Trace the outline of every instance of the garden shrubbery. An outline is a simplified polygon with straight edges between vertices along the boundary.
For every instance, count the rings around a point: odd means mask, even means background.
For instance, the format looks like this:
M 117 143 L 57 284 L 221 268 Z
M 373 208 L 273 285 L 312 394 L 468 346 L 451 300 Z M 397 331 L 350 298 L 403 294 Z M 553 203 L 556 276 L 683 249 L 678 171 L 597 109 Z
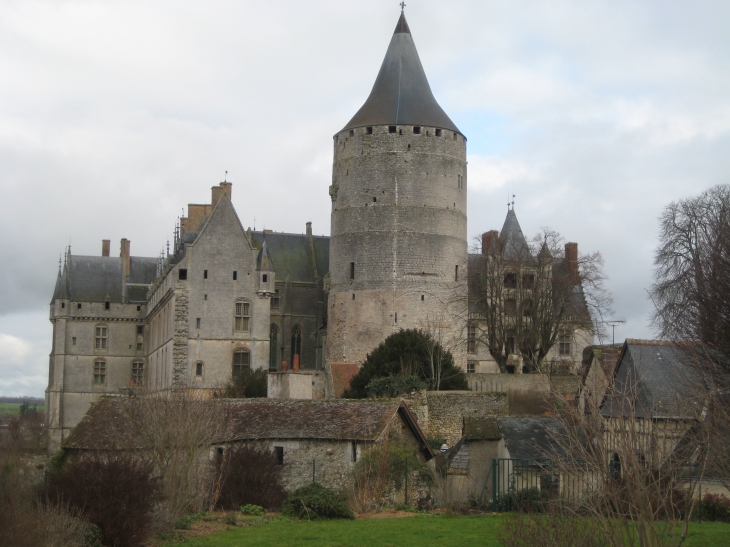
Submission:
M 143 462 L 127 454 L 92 454 L 79 457 L 67 463 L 61 470 L 49 475 L 46 496 L 49 503 L 62 507 L 68 507 L 84 515 L 86 520 L 100 528 L 103 544 L 115 547 L 139 547 L 149 536 L 153 530 L 155 506 L 161 501 L 161 486 L 159 478 L 154 477 L 152 464 Z
M 706 494 L 700 502 L 699 506 L 695 511 L 694 518 L 697 519 L 701 515 L 702 520 L 707 521 L 717 521 L 730 523 L 730 499 L 722 494 Z
M 220 458 L 219 464 L 222 465 L 222 481 L 217 506 L 227 510 L 236 510 L 243 506 L 250 505 L 258 505 L 270 510 L 279 509 L 286 496 L 281 477 L 282 466 L 278 465 L 274 454 L 267 450 L 244 446 L 236 446 L 226 451 Z
M 354 515 L 347 503 L 347 497 L 345 493 L 333 491 L 316 483 L 298 489 L 288 496 L 282 505 L 282 514 L 289 516 L 308 520 L 329 519 L 354 519 Z

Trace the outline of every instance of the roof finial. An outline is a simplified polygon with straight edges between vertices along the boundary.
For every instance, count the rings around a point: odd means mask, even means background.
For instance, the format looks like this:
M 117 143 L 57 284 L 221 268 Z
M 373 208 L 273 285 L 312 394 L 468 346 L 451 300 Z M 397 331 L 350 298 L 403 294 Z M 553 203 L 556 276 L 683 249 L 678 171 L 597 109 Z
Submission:
M 511 206 L 512 206 L 512 210 L 514 210 L 514 205 L 515 201 L 514 200 L 515 196 L 513 193 L 512 197 Z
M 401 2 L 400 4 L 402 13 L 404 12 L 404 9 L 406 6 L 405 2 Z
M 227 182 L 227 175 L 228 171 L 226 169 L 224 177 L 224 182 Z

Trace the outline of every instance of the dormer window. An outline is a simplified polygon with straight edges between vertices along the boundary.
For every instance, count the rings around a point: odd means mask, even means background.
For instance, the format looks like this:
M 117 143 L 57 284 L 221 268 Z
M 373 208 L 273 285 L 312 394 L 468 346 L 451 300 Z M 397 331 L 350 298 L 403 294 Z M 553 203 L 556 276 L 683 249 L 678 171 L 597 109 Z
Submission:
M 268 276 L 267 274 L 263 274 L 262 278 L 262 282 L 265 283 L 269 282 L 268 281 Z

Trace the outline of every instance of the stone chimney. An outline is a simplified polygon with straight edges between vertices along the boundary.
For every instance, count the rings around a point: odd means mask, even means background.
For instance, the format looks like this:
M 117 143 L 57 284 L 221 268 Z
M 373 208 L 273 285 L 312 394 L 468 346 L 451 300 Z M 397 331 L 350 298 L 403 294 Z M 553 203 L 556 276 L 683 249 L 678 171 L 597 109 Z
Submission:
M 306 232 L 307 236 L 312 236 L 312 222 L 307 222 L 306 225 Z
M 570 283 L 577 284 L 580 280 L 578 264 L 578 244 L 573 242 L 569 242 L 565 244 L 565 258 L 569 276 Z
M 129 276 L 130 272 L 130 240 L 123 238 L 120 244 L 120 256 L 123 260 L 124 274 L 125 277 Z
M 101 256 L 104 257 L 109 257 L 110 255 L 110 240 L 106 239 L 105 239 L 103 240 L 102 241 L 102 252 Z
M 499 236 L 499 232 L 496 230 L 492 230 L 482 234 L 481 238 L 482 244 L 482 254 L 487 254 L 492 244 L 497 240 Z

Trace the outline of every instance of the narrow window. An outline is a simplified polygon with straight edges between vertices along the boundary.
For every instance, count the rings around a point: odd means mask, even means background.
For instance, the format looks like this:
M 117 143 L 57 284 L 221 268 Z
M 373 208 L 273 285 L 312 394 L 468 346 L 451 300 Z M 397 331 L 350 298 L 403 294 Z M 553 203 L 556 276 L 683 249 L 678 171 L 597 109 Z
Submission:
M 208 299 L 208 295 L 206 294 L 204 294 L 204 301 L 207 301 Z
M 566 356 L 571 355 L 571 333 L 567 330 L 562 330 L 559 335 L 559 355 Z
M 245 370 L 250 370 L 250 352 L 246 349 L 238 349 L 233 353 L 232 372 L 234 377 L 240 374 Z
M 75 347 L 76 343 L 76 337 L 72 337 L 72 345 L 74 345 Z
M 394 317 L 394 321 L 397 325 L 398 320 L 398 316 L 397 312 L 395 312 Z
M 505 346 L 506 352 L 509 356 L 509 354 L 514 354 L 515 352 L 515 340 L 513 336 L 511 336 L 506 339 Z
M 459 267 L 457 264 L 455 267 L 455 281 L 458 281 L 459 279 Z
M 202 377 L 203 373 L 203 362 L 197 362 L 196 365 L 196 376 L 198 377 Z
M 138 325 L 137 328 L 137 334 L 139 335 L 143 335 L 144 333 L 144 326 L 142 325 Z
M 403 134 L 403 130 L 401 128 L 399 131 L 399 135 L 402 135 Z
M 354 130 L 351 129 L 349 132 L 349 136 L 354 136 Z
M 82 306 L 81 303 L 78 303 L 77 305 L 77 309 L 81 309 Z
M 274 447 L 276 459 L 278 465 L 283 465 L 284 463 L 284 447 L 278 446 Z
M 270 346 L 269 365 L 269 369 L 274 371 L 277 370 L 278 360 L 278 337 L 279 331 L 277 325 L 272 323 L 270 326 Z
M 204 279 L 207 279 L 208 277 L 208 270 L 204 270 L 204 276 L 203 274 Z
M 180 269 L 179 270 L 179 280 L 186 280 L 187 278 L 187 269 L 182 268 Z
M 94 362 L 93 381 L 95 385 L 101 385 L 105 384 L 106 378 L 106 364 L 104 360 L 97 360 Z
M 292 329 L 291 342 L 291 362 L 293 367 L 296 364 L 300 364 L 301 354 L 301 350 L 302 332 L 300 326 L 296 326 Z
M 366 133 L 368 134 L 372 134 L 373 132 L 373 127 L 369 126 L 370 127 L 366 127 Z
M 65 302 L 62 302 L 61 304 L 61 308 L 65 308 Z
M 411 148 L 411 146 L 409 143 L 407 147 L 410 151 Z
M 233 271 L 233 280 L 237 280 L 237 271 Z
M 95 349 L 107 349 L 107 327 L 101 326 L 96 326 L 95 329 Z
M 425 299 L 425 295 L 421 295 L 421 301 L 424 301 Z
M 421 127 L 417 126 L 414 126 L 413 129 L 413 133 L 416 134 L 421 134 Z
M 263 283 L 267 283 L 268 281 L 268 274 L 263 274 L 262 279 Z
M 349 277 L 350 279 L 354 279 L 355 277 L 355 264 L 354 262 L 350 262 L 350 270 Z
M 373 197 L 373 201 L 374 203 L 377 202 L 377 197 Z
M 136 386 L 144 384 L 144 363 L 141 361 L 134 361 L 132 364 L 132 377 L 131 375 L 132 384 Z
M 196 329 L 200 329 L 201 327 L 201 318 L 196 318 Z
M 473 361 L 469 361 L 468 363 L 467 361 L 467 373 L 472 374 L 476 372 L 476 367 L 477 363 Z
M 351 450 L 352 458 L 352 462 L 357 462 L 357 443 L 353 441 L 351 444 Z
M 235 309 L 234 332 L 249 332 L 250 308 L 250 303 L 241 301 L 235 303 Z
M 280 304 L 279 305 L 280 299 L 280 293 L 279 289 L 275 289 L 273 297 L 272 295 L 271 304 L 271 309 L 278 309 Z
M 390 126 L 388 127 L 389 133 L 393 134 L 396 133 L 396 126 Z
M 136 346 L 136 350 L 138 351 L 142 351 L 143 349 L 143 343 L 141 342 L 137 342 Z
M 141 307 L 139 304 L 137 307 L 137 311 L 141 311 Z
M 456 141 L 457 139 L 457 133 L 453 133 L 453 140 Z
M 476 326 L 473 324 L 469 324 L 467 328 L 467 353 L 476 353 Z
M 355 293 L 353 293 L 352 296 L 352 300 L 355 300 Z

